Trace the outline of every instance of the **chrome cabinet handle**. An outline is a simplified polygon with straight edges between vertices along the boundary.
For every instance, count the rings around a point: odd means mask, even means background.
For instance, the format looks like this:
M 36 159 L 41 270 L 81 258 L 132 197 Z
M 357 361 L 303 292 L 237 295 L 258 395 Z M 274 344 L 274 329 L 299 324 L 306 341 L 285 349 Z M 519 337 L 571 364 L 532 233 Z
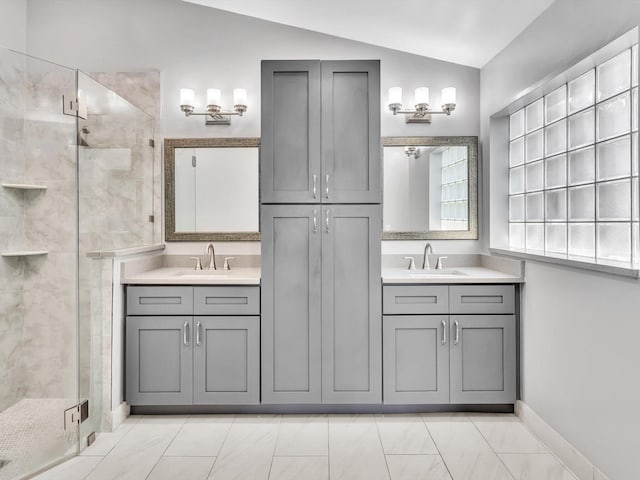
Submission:
M 185 346 L 188 346 L 188 329 L 189 325 L 188 321 L 185 321 L 183 325 L 183 342 Z
M 313 233 L 317 233 L 318 232 L 317 217 L 317 209 L 314 209 L 313 212 Z
M 327 174 L 325 176 L 325 197 L 328 198 L 329 198 L 329 180 L 330 176 L 331 175 Z
M 455 345 L 459 344 L 459 324 L 457 320 L 455 321 L 454 322 L 455 330 L 455 334 L 454 343 Z
M 317 197 L 317 175 L 315 174 L 313 174 L 313 198 L 316 199 Z
M 331 211 L 327 210 L 326 209 L 325 229 L 325 230 L 328 234 L 330 230 L 329 224 L 329 220 L 330 212 Z
M 198 347 L 201 343 L 201 322 L 197 322 L 196 327 L 196 344 Z
M 444 319 L 441 321 L 442 327 L 442 335 L 441 344 L 444 345 L 447 343 L 447 338 L 446 333 L 447 327 L 446 322 Z

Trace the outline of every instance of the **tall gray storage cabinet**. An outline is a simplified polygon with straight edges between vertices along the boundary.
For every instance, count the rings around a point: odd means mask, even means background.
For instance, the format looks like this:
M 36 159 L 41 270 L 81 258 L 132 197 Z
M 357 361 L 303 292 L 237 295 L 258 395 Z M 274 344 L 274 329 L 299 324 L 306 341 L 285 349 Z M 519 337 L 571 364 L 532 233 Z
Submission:
M 261 352 L 262 403 L 382 403 L 380 247 L 381 229 L 379 61 L 262 61 L 261 210 L 262 260 Z

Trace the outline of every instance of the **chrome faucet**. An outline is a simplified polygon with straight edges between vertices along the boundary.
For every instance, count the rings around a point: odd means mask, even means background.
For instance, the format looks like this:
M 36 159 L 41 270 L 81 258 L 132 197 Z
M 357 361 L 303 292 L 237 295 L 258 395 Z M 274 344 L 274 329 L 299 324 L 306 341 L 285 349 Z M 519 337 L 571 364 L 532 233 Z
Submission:
M 405 256 L 404 258 L 405 260 L 409 260 L 408 270 L 416 270 L 415 262 L 414 258 L 409 256 Z
M 444 260 L 448 258 L 447 256 L 442 256 L 437 258 L 436 269 L 437 270 L 441 270 L 445 268 L 444 265 Z
M 433 250 L 431 244 L 427 242 L 424 249 L 424 255 L 423 260 L 422 269 L 426 269 L 429 270 L 430 268 L 429 260 L 427 254 L 433 254 Z
M 209 255 L 210 255 L 209 260 L 209 265 L 208 269 L 211 270 L 216 270 L 215 251 L 214 246 L 211 242 L 206 246 L 205 253 Z

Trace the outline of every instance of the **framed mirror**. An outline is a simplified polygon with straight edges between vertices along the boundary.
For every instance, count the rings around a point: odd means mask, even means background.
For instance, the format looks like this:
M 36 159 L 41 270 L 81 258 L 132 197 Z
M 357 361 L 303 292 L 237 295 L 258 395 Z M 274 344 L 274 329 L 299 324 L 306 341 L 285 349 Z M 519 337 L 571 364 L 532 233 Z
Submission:
M 478 138 L 474 136 L 436 136 L 432 137 L 382 137 L 383 155 L 383 240 L 477 239 L 477 186 Z
M 164 140 L 165 195 L 165 240 L 170 241 L 260 241 L 259 224 L 259 138 L 182 138 Z

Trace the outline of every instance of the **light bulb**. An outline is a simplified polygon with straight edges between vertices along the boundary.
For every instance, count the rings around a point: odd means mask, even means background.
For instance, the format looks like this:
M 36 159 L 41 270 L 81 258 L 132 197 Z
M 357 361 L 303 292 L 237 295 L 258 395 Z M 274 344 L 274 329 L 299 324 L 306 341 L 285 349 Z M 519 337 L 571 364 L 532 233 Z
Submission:
M 221 91 L 218 89 L 213 88 L 209 88 L 208 90 L 207 88 L 207 106 L 213 106 L 220 107 L 221 105 Z
M 180 105 L 183 106 L 188 106 L 193 107 L 194 105 L 194 98 L 195 94 L 193 89 L 184 88 L 180 88 Z
M 242 106 L 246 106 L 247 104 L 247 91 L 241 88 L 237 88 L 233 90 L 234 106 L 238 105 Z
M 390 87 L 388 93 L 388 101 L 389 105 L 396 104 L 402 105 L 402 88 L 400 87 Z
M 429 104 L 429 91 L 428 87 L 419 87 L 415 89 L 415 104 L 418 105 L 425 104 Z
M 445 105 L 450 105 L 448 104 L 455 105 L 456 103 L 456 88 L 454 87 L 447 87 L 442 89 L 442 104 Z

